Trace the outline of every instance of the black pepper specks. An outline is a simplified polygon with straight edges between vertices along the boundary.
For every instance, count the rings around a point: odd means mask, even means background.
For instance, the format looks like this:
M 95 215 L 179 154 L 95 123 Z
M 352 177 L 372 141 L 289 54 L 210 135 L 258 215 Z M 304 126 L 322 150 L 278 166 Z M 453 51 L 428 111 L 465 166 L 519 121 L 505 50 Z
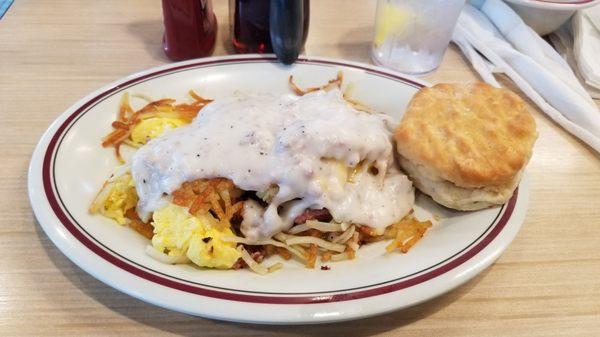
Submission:
M 145 185 L 146 181 L 146 180 L 144 179 L 142 180 Z
M 205 243 L 209 243 L 212 239 L 212 237 L 206 237 L 201 240 Z

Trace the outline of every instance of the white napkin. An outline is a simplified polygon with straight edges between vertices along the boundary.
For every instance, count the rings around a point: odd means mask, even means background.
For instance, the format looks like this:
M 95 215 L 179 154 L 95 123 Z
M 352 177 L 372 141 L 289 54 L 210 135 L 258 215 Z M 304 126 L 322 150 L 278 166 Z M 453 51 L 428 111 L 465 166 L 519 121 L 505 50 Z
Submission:
M 569 65 L 582 85 L 591 96 L 593 98 L 600 99 L 600 87 L 595 87 L 592 80 L 592 83 L 585 78 L 580 69 L 573 49 L 574 43 L 574 38 L 572 32 L 570 23 L 564 25 L 559 29 L 548 36 L 554 48 Z
M 600 152 L 600 112 L 590 96 L 581 85 L 565 60 L 529 27 L 522 20 L 513 10 L 500 0 L 474 0 L 462 10 L 452 39 L 461 49 L 485 81 L 495 86 L 500 86 L 494 78 L 494 73 L 504 73 L 514 81 L 518 87 L 550 117 L 567 130 Z
M 600 5 L 597 5 L 590 7 L 579 12 L 583 13 L 586 16 L 598 31 L 600 31 Z
M 577 61 L 578 70 L 585 83 L 596 88 L 600 89 L 600 63 L 598 59 L 600 55 L 600 6 L 585 9 L 577 12 L 572 19 L 572 29 L 574 40 L 573 48 L 574 56 Z

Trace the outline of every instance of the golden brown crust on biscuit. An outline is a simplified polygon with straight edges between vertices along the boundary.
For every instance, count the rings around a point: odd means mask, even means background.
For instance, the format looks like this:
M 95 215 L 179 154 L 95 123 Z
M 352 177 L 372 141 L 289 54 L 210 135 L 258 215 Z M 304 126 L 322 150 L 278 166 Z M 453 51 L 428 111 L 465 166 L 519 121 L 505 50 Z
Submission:
M 413 97 L 401 122 L 395 131 L 398 152 L 412 162 L 429 167 L 440 176 L 462 187 L 478 187 L 508 184 L 527 163 L 531 155 L 533 145 L 537 136 L 535 123 L 522 100 L 509 90 L 496 88 L 484 83 L 472 84 L 438 84 L 430 88 L 423 88 Z

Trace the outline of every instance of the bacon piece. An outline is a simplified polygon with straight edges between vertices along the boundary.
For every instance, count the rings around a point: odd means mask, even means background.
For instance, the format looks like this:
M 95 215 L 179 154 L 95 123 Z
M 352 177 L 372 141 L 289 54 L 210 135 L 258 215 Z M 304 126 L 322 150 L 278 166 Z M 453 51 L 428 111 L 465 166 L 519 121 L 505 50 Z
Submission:
M 323 208 L 324 209 L 308 209 L 294 219 L 294 224 L 302 224 L 309 220 L 316 220 L 326 222 L 332 221 L 332 217 L 330 213 L 327 209 Z

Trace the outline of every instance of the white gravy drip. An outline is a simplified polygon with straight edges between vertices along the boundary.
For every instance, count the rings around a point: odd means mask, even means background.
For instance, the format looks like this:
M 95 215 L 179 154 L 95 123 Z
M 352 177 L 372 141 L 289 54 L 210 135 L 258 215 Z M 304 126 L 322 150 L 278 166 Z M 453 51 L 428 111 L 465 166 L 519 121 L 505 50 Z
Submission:
M 276 96 L 268 94 L 236 95 L 216 101 L 205 107 L 191 124 L 169 131 L 140 148 L 132 158 L 132 172 L 139 198 L 138 211 L 144 218 L 164 204 L 166 196 L 181 186 L 184 182 L 198 179 L 222 177 L 232 180 L 237 187 L 249 191 L 265 191 L 273 184 L 280 188 L 266 209 L 255 203 L 246 203 L 241 231 L 250 240 L 264 239 L 291 227 L 295 218 L 308 208 L 327 208 L 336 221 L 366 225 L 381 231 L 387 226 L 398 221 L 408 213 L 414 204 L 414 191 L 411 182 L 395 168 L 389 118 L 382 114 L 370 114 L 358 111 L 344 101 L 338 88 L 328 92 L 319 91 L 299 97 L 291 95 Z M 347 181 L 347 167 L 354 167 L 362 162 L 361 167 L 375 166 L 377 174 L 369 173 L 366 168 L 355 174 L 351 183 Z

